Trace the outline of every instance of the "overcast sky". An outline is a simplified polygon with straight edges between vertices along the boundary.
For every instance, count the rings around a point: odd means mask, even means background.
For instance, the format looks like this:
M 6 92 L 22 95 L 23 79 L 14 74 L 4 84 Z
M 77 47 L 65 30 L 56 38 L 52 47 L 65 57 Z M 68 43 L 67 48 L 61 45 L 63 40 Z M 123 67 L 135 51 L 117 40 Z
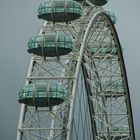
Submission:
M 16 140 L 16 132 L 18 120 L 18 117 L 20 106 L 18 102 L 18 92 L 21 86 L 24 84 L 29 61 L 29 55 L 27 52 L 27 43 L 30 37 L 35 36 L 39 30 L 43 22 L 37 18 L 37 10 L 39 5 L 41 1 L 33 0 L 0 0 L 0 61 L 0 140 Z M 105 9 L 112 11 L 116 14 L 117 18 L 116 28 L 120 39 L 121 44 L 124 49 L 124 56 L 126 67 L 129 83 L 132 104 L 136 135 L 137 140 L 140 139 L 140 132 L 139 134 L 140 126 L 140 108 L 139 110 L 140 102 L 140 95 L 139 91 L 140 85 L 140 47 L 139 43 L 140 39 L 140 0 L 110 0 L 105 7 Z

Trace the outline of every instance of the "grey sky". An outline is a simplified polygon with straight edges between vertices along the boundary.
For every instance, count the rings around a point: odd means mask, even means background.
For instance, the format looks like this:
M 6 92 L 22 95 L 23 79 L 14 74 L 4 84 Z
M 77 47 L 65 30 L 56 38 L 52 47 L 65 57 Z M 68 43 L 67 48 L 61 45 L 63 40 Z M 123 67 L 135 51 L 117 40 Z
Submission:
M 27 50 L 27 43 L 30 37 L 36 35 L 40 28 L 43 22 L 37 18 L 37 9 L 41 1 L 29 0 L 0 0 L 0 49 L 1 47 L 0 56 L 0 140 L 16 140 L 16 129 L 17 127 L 19 110 L 20 106 L 18 102 L 18 92 L 20 88 L 24 83 L 28 66 L 29 59 L 29 55 L 26 50 Z M 140 116 L 140 111 L 139 107 L 140 103 L 139 87 L 140 79 L 140 60 L 139 56 L 140 52 L 139 42 L 140 38 L 139 34 L 140 32 L 140 0 L 110 0 L 105 7 L 105 9 L 112 11 L 116 14 L 117 18 L 116 28 L 120 39 L 121 44 L 124 49 L 124 55 L 125 61 L 128 77 L 131 96 L 133 112 L 136 134 L 136 139 L 140 138 L 140 132 L 139 134 L 140 124 L 139 120 Z

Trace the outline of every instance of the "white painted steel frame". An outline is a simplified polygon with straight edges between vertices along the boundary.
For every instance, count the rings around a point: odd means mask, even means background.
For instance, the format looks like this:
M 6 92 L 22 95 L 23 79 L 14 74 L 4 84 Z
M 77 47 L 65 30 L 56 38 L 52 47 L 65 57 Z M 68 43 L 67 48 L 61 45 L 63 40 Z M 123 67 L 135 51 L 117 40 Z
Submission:
M 105 120 L 107 131 L 106 133 L 103 129 L 102 132 L 103 136 L 100 136 L 99 132 L 97 132 L 93 135 L 97 135 L 95 137 L 95 139 L 115 140 L 135 140 L 135 136 L 133 122 L 132 112 L 130 98 L 127 80 L 126 72 L 123 59 L 122 52 L 118 37 L 115 29 L 111 21 L 108 17 L 105 12 L 98 12 L 95 17 L 92 18 L 87 29 L 87 32 L 85 32 L 85 36 L 83 42 L 88 41 L 83 45 L 87 45 L 89 42 L 90 41 L 86 39 L 90 36 L 89 33 L 90 32 L 94 34 L 94 38 L 96 37 L 96 33 L 95 35 L 94 32 L 91 28 L 92 25 L 93 27 L 101 16 L 103 18 L 101 22 L 101 24 L 106 23 L 103 27 L 106 28 L 105 26 L 107 26 L 111 32 L 109 37 L 111 38 L 111 36 L 113 37 L 115 45 L 116 45 L 118 50 L 118 54 L 117 56 L 120 61 L 119 63 L 118 61 L 118 65 L 120 68 L 120 78 L 124 80 L 124 95 L 119 95 L 117 94 L 116 98 L 125 105 L 124 106 L 124 112 L 126 113 L 125 117 L 127 118 L 128 122 L 126 122 L 128 128 L 127 129 L 129 130 L 123 130 L 123 132 L 120 132 L 120 130 L 122 130 L 122 126 L 120 126 L 119 127 L 119 122 L 115 122 L 118 124 L 118 126 L 117 126 L 119 130 L 114 132 L 115 134 L 116 135 L 112 136 L 112 133 L 109 128 L 109 123 L 108 116 L 111 114 L 108 114 L 107 115 L 105 110 L 108 109 L 105 106 L 105 95 L 103 95 L 102 101 L 94 100 L 93 101 L 92 98 L 94 99 L 94 95 L 93 97 L 91 95 L 91 101 L 92 99 L 93 105 L 95 109 L 95 107 L 96 102 L 101 108 L 101 106 L 105 109 L 103 109 L 105 112 L 102 114 L 106 114 L 106 115 Z M 96 79 L 95 79 L 94 78 L 93 83 L 97 79 L 99 82 L 99 84 L 97 88 L 101 88 L 101 82 L 98 75 L 99 71 L 98 71 L 95 63 L 96 61 L 96 59 L 102 61 L 103 58 L 103 62 L 106 60 L 113 58 L 116 54 L 106 56 L 108 57 L 99 56 L 99 58 L 94 57 L 94 54 L 92 54 L 93 56 L 93 58 L 87 58 L 87 63 L 92 62 L 93 64 L 93 68 L 91 69 L 94 69 L 93 72 L 95 74 Z M 102 117 L 100 120 L 97 118 L 96 117 L 97 114 L 93 114 L 93 117 L 97 125 L 100 125 L 98 124 L 98 120 L 99 121 L 103 122 Z M 89 56 L 91 50 L 88 50 L 87 53 L 88 54 L 84 53 L 84 56 L 85 58 Z M 121 101 L 120 96 L 122 96 L 125 98 Z M 87 71 L 91 71 L 89 67 L 88 66 Z M 111 96 L 108 98 L 112 99 L 115 97 Z M 121 116 L 123 114 L 113 114 L 116 115 Z M 98 38 L 100 36 L 97 36 L 97 38 L 94 40 L 98 40 L 99 42 Z M 106 34 L 102 36 L 102 37 L 106 37 Z M 110 101 L 110 105 L 114 103 Z M 117 108 L 120 110 L 121 110 L 120 108 L 121 106 Z M 96 130 L 95 125 L 94 124 L 94 129 Z M 92 82 L 89 81 L 91 85 L 92 85 Z M 124 134 L 120 134 L 118 135 L 119 132 Z M 92 40 L 92 34 L 90 39 Z M 94 44 L 90 45 L 92 46 L 93 45 L 94 47 Z M 121 121 L 121 117 L 120 116 L 120 121 Z M 100 67 L 98 64 L 98 68 Z M 102 89 L 100 92 L 102 93 Z M 100 111 L 102 112 L 100 109 L 99 113 Z M 114 76 L 116 76 L 115 74 Z M 113 115 L 112 113 L 111 115 Z M 100 32 L 99 33 L 100 35 Z M 105 136 L 106 135 L 108 136 Z
M 88 25 L 88 26 L 84 35 L 84 36 L 81 46 L 80 53 L 79 53 L 80 55 L 77 63 L 75 77 L 74 85 L 72 91 L 72 95 L 73 99 L 70 104 L 70 109 L 69 118 L 68 125 L 68 129 L 70 129 L 70 131 L 68 131 L 67 136 L 67 140 L 70 140 L 71 130 L 72 121 L 73 113 L 74 105 L 75 99 L 74 101 L 76 94 L 77 90 L 78 80 L 80 70 L 83 57 L 84 52 L 85 50 L 85 46 L 87 45 L 85 45 L 88 35 L 88 31 L 89 33 L 90 28 L 92 25 L 93 20 L 95 19 L 96 15 L 99 15 L 97 14 L 101 12 L 97 12 L 92 18 Z
M 63 24 L 59 26 L 59 24 L 54 26 L 51 26 L 53 25 L 45 22 L 41 29 L 40 34 L 44 33 L 46 30 L 49 31 L 54 30 L 59 31 L 57 30 L 64 31 L 66 33 L 70 32 L 75 39 L 75 40 L 79 37 L 79 33 L 82 28 L 82 30 L 81 34 L 84 30 L 83 29 L 85 28 L 86 22 L 87 21 L 90 19 L 89 16 L 86 16 L 90 8 L 85 7 L 85 15 L 82 20 L 81 18 L 78 22 L 78 23 L 82 23 L 82 25 L 84 20 L 85 25 L 80 26 L 80 29 L 77 25 L 77 20 L 73 25 L 73 23 L 68 26 L 67 26 Z M 74 79 L 74 72 L 72 77 L 73 78 L 70 78 L 65 76 L 59 77 L 57 76 L 53 77 L 49 77 L 49 78 L 42 76 L 44 77 L 39 77 L 33 76 L 33 77 L 31 76 L 35 70 L 34 69 L 37 61 L 39 65 L 38 70 L 38 72 L 40 68 L 39 67 L 41 66 L 43 68 L 39 61 L 41 60 L 40 57 L 35 56 L 33 55 L 31 59 L 27 76 L 26 85 L 30 83 L 33 79 L 33 81 L 40 80 L 66 80 L 67 78 L 70 79 Z M 24 123 L 25 119 L 25 116 L 26 112 L 30 112 L 29 111 L 27 107 L 28 106 L 22 105 L 21 110 L 19 121 L 19 123 L 17 135 L 17 140 L 21 140 L 23 135 L 26 130 L 41 130 L 41 128 L 28 128 L 29 127 L 24 128 L 22 127 Z M 75 56 L 73 58 L 69 57 L 67 58 L 69 59 L 73 61 L 74 61 L 78 58 L 77 54 L 79 50 L 79 49 L 74 52 Z M 55 60 L 52 58 L 51 57 L 50 61 L 58 61 L 57 59 Z M 43 130 L 47 130 L 50 128 L 42 128 Z M 70 64 L 75 65 L 76 63 L 74 64 L 73 62 Z M 84 19 L 88 18 L 87 19 L 87 20 Z M 91 14 L 90 17 L 92 16 Z M 75 71 L 74 68 L 73 70 Z M 67 111 L 66 114 L 68 113 Z M 30 113 L 33 114 L 35 113 Z M 93 11 L 92 13 L 94 13 Z M 78 41 L 77 43 L 79 43 Z M 72 85 L 72 82 L 71 83 Z M 33 137 L 32 138 L 33 140 Z
M 105 17 L 105 21 L 108 21 L 110 27 L 109 28 L 114 35 L 115 42 L 116 44 L 119 48 L 119 55 L 121 63 L 121 68 L 126 82 L 125 85 L 126 92 L 128 93 L 127 98 L 127 103 L 129 115 L 129 124 L 133 139 L 131 140 L 135 140 L 133 121 L 132 114 L 128 85 L 127 80 L 126 73 L 124 65 L 123 57 L 122 57 L 120 45 L 115 29 L 107 15 L 105 14 L 101 8 L 98 8 L 94 7 L 91 3 L 91 6 L 87 7 L 85 5 L 84 12 L 85 12 L 81 18 L 81 19 L 71 23 L 68 23 L 68 25 L 60 24 L 62 23 L 53 25 L 50 23 L 46 24 L 46 21 L 42 28 L 40 32 L 41 34 L 46 31 L 56 30 L 63 31 L 67 34 L 68 34 L 72 35 L 75 40 L 76 43 L 76 47 L 72 53 L 72 56 L 71 54 L 63 58 L 58 59 L 60 58 L 54 59 L 52 58 L 48 58 L 48 61 L 53 62 L 64 61 L 61 59 L 65 59 L 69 61 L 71 66 L 67 66 L 67 64 L 62 65 L 59 63 L 62 67 L 64 72 L 67 68 L 73 69 L 72 70 L 72 74 L 67 76 L 63 74 L 59 75 L 55 75 L 55 71 L 53 76 L 50 75 L 54 73 L 50 73 L 49 77 L 45 76 L 45 74 L 42 76 L 34 75 L 30 74 L 35 70 L 32 69 L 36 68 L 36 71 L 40 71 L 41 68 L 45 68 L 45 67 L 50 65 L 48 64 L 46 65 L 41 58 L 33 55 L 31 59 L 27 76 L 26 85 L 31 81 L 38 81 L 46 80 L 51 81 L 56 80 L 61 82 L 64 81 L 68 80 L 71 85 L 72 90 L 69 99 L 67 99 L 66 104 L 59 107 L 59 108 L 55 107 L 54 109 L 54 113 L 52 114 L 48 112 L 47 115 L 50 117 L 54 118 L 54 116 L 59 120 L 60 124 L 62 120 L 58 117 L 60 116 L 57 117 L 57 111 L 55 115 L 55 112 L 58 108 L 58 113 L 65 109 L 64 114 L 68 117 L 64 117 L 66 120 L 64 131 L 62 132 L 63 128 L 59 127 L 55 128 L 55 123 L 56 119 L 52 121 L 51 127 L 49 128 L 44 127 L 40 128 L 29 128 L 27 127 L 23 128 L 21 127 L 23 124 L 25 120 L 25 113 L 28 111 L 25 105 L 21 105 L 21 111 L 19 120 L 19 124 L 17 134 L 17 140 L 22 140 L 23 133 L 26 131 L 35 130 L 40 130 L 38 131 L 45 130 L 50 130 L 50 134 L 48 135 L 48 139 L 53 140 L 59 135 L 61 135 L 60 133 L 64 133 L 61 139 L 71 140 L 71 137 L 73 121 L 73 115 L 76 95 L 77 93 L 77 87 L 78 83 L 79 73 L 81 70 L 82 63 L 85 63 L 84 60 L 88 55 L 89 52 L 86 49 L 87 40 L 89 36 L 90 29 L 94 24 L 94 30 L 98 30 L 98 19 L 99 19 L 103 16 Z M 90 116 L 91 120 L 92 130 L 92 134 L 95 140 L 101 140 L 102 138 L 98 136 L 98 133 L 96 128 L 96 120 L 95 118 L 97 114 L 95 114 L 94 109 L 94 105 L 93 108 L 89 105 L 89 110 L 91 111 L 90 113 L 94 116 Z M 91 105 L 91 102 L 95 102 L 94 97 L 93 99 L 91 95 L 86 95 L 89 97 L 88 100 Z M 38 107 L 38 112 L 44 112 L 47 110 L 39 108 Z M 32 134 L 43 139 L 47 139 L 46 138 L 42 136 L 43 137 L 38 136 L 38 134 Z M 54 134 L 54 129 L 55 131 L 57 130 L 61 132 L 59 133 Z M 106 106 L 101 102 L 97 102 L 102 106 Z M 31 116 L 33 116 L 35 111 L 31 111 Z M 85 64 L 85 70 L 88 72 L 89 69 L 87 69 Z M 91 57 L 89 61 L 95 61 Z M 85 79 L 87 84 L 88 80 L 86 76 Z M 106 137 L 106 140 L 111 140 L 109 136 L 109 138 Z M 102 24 L 102 28 L 104 28 L 105 24 Z M 36 139 L 36 138 L 31 137 L 31 139 L 37 140 Z M 110 133 L 108 129 L 108 136 Z M 35 67 L 36 63 L 38 66 Z M 106 119 L 106 120 L 108 124 L 107 117 Z M 53 71 L 53 66 L 51 70 Z M 98 79 L 98 75 L 94 75 L 97 76 Z M 105 33 L 104 36 L 102 37 L 105 37 Z M 98 33 L 97 36 L 98 38 Z M 42 61 L 43 63 L 40 62 Z M 94 91 L 89 91 L 92 92 Z M 42 118 L 44 117 L 43 115 Z

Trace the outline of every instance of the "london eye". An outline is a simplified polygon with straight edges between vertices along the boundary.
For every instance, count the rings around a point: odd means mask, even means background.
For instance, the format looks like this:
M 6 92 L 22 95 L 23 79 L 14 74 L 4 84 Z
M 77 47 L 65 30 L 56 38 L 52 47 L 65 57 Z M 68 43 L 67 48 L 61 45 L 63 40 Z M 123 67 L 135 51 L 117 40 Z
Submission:
M 115 14 L 109 11 L 106 11 L 101 7 L 106 4 L 107 0 L 49 0 L 41 3 L 38 9 L 38 18 L 45 21 L 41 27 L 39 33 L 30 39 L 28 43 L 28 52 L 31 57 L 25 83 L 19 92 L 19 103 L 21 103 L 21 107 L 19 119 L 19 123 L 17 133 L 17 140 L 135 140 L 135 136 L 130 96 L 122 48 L 115 27 L 116 19 Z

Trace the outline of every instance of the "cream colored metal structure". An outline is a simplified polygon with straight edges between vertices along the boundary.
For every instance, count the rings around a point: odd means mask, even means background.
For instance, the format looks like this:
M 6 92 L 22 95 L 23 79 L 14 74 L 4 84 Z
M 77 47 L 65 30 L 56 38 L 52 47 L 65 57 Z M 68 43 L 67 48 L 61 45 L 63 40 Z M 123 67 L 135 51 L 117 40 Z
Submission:
M 19 120 L 19 124 L 17 132 L 17 140 L 135 140 L 132 111 L 131 106 L 129 91 L 125 67 L 120 43 L 114 26 L 111 20 L 106 13 L 101 7 L 95 6 L 88 2 L 83 4 L 83 13 L 80 19 L 67 23 L 59 23 L 45 22 L 40 31 L 40 35 L 48 31 L 58 31 L 63 32 L 67 35 L 72 37 L 75 43 L 75 47 L 72 52 L 64 56 L 50 57 L 43 57 L 35 55 L 32 55 L 26 80 L 26 85 L 31 84 L 46 83 L 46 85 L 53 82 L 63 86 L 65 89 L 68 96 L 62 104 L 56 106 L 42 107 L 35 107 L 22 104 Z

